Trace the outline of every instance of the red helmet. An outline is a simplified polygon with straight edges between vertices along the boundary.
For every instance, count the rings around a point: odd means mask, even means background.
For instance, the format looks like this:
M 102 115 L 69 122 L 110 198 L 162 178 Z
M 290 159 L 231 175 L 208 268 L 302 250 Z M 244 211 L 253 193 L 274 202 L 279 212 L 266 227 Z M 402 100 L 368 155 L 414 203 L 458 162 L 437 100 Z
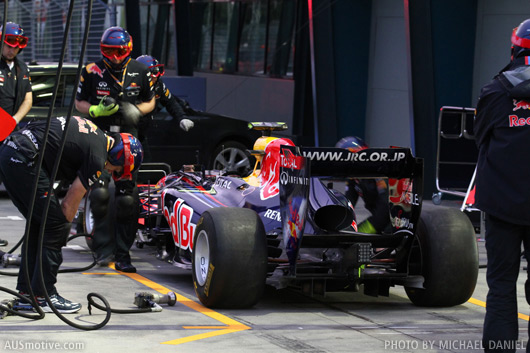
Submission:
M 511 39 L 512 45 L 512 55 L 513 59 L 522 56 L 530 56 L 530 19 L 526 19 L 528 20 L 523 21 L 520 25 L 513 30 Z
M 110 60 L 113 59 L 121 60 L 125 58 L 131 54 L 133 44 L 132 39 L 128 32 L 121 27 L 109 27 L 103 34 L 101 38 L 100 46 L 102 55 Z
M 143 149 L 141 144 L 137 138 L 128 133 L 113 133 L 115 134 L 108 134 L 115 139 L 115 143 L 108 153 L 108 160 L 110 164 L 117 166 L 123 166 L 123 173 L 119 175 L 114 173 L 112 178 L 116 181 L 121 180 L 131 180 L 132 178 L 131 174 L 137 170 L 138 170 L 143 160 Z
M 18 47 L 22 49 L 26 47 L 28 43 L 28 37 L 24 37 L 24 30 L 17 24 L 13 22 L 7 22 L 6 27 L 4 43 L 11 47 Z M 3 26 L 0 26 L 0 33 L 3 32 Z
M 352 152 L 358 152 L 367 148 L 368 148 L 368 146 L 364 141 L 364 140 L 358 137 L 354 136 L 349 136 L 343 138 L 336 143 L 335 147 L 347 149 Z
M 159 63 L 157 59 L 151 56 L 147 55 L 142 55 L 135 59 L 138 61 L 146 65 L 149 69 L 153 77 L 163 76 L 164 74 L 164 65 Z

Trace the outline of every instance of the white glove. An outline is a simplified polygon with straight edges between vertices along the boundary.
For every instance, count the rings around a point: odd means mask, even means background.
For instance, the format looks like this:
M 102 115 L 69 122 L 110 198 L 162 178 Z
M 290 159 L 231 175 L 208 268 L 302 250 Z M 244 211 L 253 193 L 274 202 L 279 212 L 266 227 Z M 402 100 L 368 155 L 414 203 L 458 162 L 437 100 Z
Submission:
M 189 119 L 182 119 L 180 122 L 180 128 L 185 131 L 187 132 L 188 131 L 194 127 L 194 122 Z

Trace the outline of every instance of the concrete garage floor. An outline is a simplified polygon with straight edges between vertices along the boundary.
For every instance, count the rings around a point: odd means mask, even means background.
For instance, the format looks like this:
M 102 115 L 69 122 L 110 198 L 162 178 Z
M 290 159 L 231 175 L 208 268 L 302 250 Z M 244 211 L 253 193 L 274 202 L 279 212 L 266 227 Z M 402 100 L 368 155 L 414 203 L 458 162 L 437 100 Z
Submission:
M 178 301 L 174 307 L 165 306 L 162 312 L 131 314 L 112 314 L 110 321 L 104 328 L 92 331 L 79 330 L 68 325 L 53 314 L 47 314 L 42 321 L 10 316 L 0 321 L 0 351 L 91 352 L 311 352 L 482 352 L 480 343 L 486 294 L 485 269 L 481 269 L 476 289 L 470 301 L 462 305 L 450 308 L 420 308 L 411 304 L 402 288 L 392 288 L 390 297 L 371 298 L 359 293 L 329 293 L 324 297 L 308 297 L 291 290 L 277 291 L 268 287 L 263 299 L 253 309 L 212 311 L 201 306 L 195 297 L 190 272 L 155 259 L 151 247 L 140 248 L 132 247 L 133 262 L 138 269 L 138 274 L 122 274 L 110 268 L 96 267 L 85 272 L 64 273 L 59 275 L 58 290 L 66 298 L 84 303 L 80 313 L 65 316 L 70 320 L 81 325 L 97 324 L 103 320 L 104 313 L 96 309 L 88 314 L 86 295 L 91 292 L 101 293 L 114 308 L 133 309 L 134 292 L 176 292 Z M 10 246 L 1 250 L 8 250 L 21 238 L 25 222 L 3 193 L 0 197 L 0 238 L 9 240 Z M 83 239 L 75 239 L 63 251 L 65 260 L 61 268 L 76 268 L 86 266 L 92 258 Z M 521 267 L 519 295 L 521 349 L 526 346 L 528 318 L 528 306 L 524 297 L 523 286 L 526 277 Z M 16 277 L 1 276 L 0 284 L 14 290 Z M 484 244 L 479 238 L 480 264 L 486 264 Z M 0 293 L 0 299 L 12 298 L 8 293 Z M 1 270 L 18 271 L 13 266 Z

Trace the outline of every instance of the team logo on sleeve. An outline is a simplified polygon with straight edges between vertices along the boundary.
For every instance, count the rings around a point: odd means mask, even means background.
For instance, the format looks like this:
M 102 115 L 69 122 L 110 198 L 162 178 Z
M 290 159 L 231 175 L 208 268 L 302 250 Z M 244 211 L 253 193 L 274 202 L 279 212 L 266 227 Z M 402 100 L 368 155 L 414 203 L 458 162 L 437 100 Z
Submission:
M 94 63 L 93 63 L 86 65 L 86 69 L 87 73 L 92 74 L 96 74 L 100 77 L 103 78 L 103 74 L 105 71 L 105 69 L 101 70 L 101 68 Z

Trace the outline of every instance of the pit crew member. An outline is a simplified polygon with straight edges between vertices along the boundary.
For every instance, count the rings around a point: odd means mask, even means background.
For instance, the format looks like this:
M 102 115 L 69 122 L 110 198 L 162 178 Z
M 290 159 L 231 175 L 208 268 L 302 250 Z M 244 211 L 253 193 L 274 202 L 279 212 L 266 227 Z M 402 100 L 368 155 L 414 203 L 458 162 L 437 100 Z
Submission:
M 383 178 L 369 179 L 353 179 L 351 178 L 346 180 L 346 186 L 345 195 L 355 207 L 359 196 L 363 199 L 366 208 L 371 214 L 367 219 L 361 222 L 358 226 L 358 231 L 364 233 L 372 234 L 381 233 L 390 225 L 389 202 L 387 181 Z M 354 136 L 349 136 L 343 138 L 336 143 L 335 147 L 347 149 L 351 152 L 358 152 L 369 147 L 362 138 Z
M 134 137 L 138 137 L 138 124 L 140 117 L 151 112 L 155 106 L 155 100 L 150 73 L 146 66 L 130 57 L 133 41 L 128 32 L 121 27 L 110 27 L 102 35 L 100 44 L 102 59 L 93 63 L 86 65 L 82 72 L 81 78 L 76 98 L 76 109 L 82 113 L 89 115 L 91 120 L 99 127 L 107 131 L 131 133 Z M 133 211 L 138 203 L 138 191 L 136 185 L 137 173 L 133 173 L 130 180 L 115 182 L 115 187 L 114 209 L 126 210 L 127 208 L 117 206 L 128 204 L 131 212 L 124 214 L 116 214 L 115 220 L 111 221 L 109 216 L 105 214 L 100 218 L 94 220 L 94 234 L 93 245 L 100 265 L 107 265 L 114 257 L 116 261 L 115 269 L 126 272 L 136 272 L 136 268 L 132 265 L 129 250 L 134 242 L 137 229 L 137 213 Z M 102 187 L 108 188 L 111 176 L 107 173 L 100 179 Z M 109 202 L 110 198 L 91 200 L 99 204 Z
M 151 73 L 151 79 L 153 83 L 156 101 L 156 105 L 155 109 L 152 113 L 142 116 L 140 120 L 138 136 L 144 148 L 147 162 L 150 158 L 149 149 L 146 134 L 147 131 L 153 118 L 153 114 L 165 107 L 170 115 L 178 121 L 181 129 L 186 132 L 190 130 L 194 125 L 193 121 L 187 118 L 183 109 L 187 104 L 186 102 L 173 95 L 163 82 L 162 77 L 165 74 L 164 65 L 159 63 L 157 59 L 149 55 L 143 55 L 136 58 L 136 60 L 148 66 Z
M 519 332 L 518 325 L 517 283 L 520 267 L 522 244 L 527 262 L 530 255 L 530 184 L 526 182 L 530 177 L 530 154 L 526 152 L 530 147 L 530 65 L 530 18 L 514 29 L 512 34 L 511 62 L 487 84 L 482 88 L 478 101 L 474 125 L 475 139 L 479 150 L 476 179 L 476 206 L 485 213 L 485 243 L 487 254 L 487 268 L 486 277 L 489 289 L 486 301 L 486 312 L 483 330 L 483 345 L 486 352 L 500 351 L 507 352 L 515 352 Z M 526 301 L 530 303 L 530 282 L 527 278 L 525 286 Z
M 23 256 L 27 250 L 27 266 L 24 258 L 18 273 L 17 289 L 21 294 L 28 295 L 30 286 L 44 312 L 53 312 L 44 298 L 44 290 L 41 286 L 38 258 L 38 242 L 43 213 L 48 198 L 51 198 L 45 224 L 42 253 L 42 269 L 45 288 L 55 308 L 62 313 L 73 313 L 80 310 L 81 304 L 63 298 L 58 292 L 56 286 L 58 270 L 62 262 L 61 248 L 65 246 L 71 227 L 71 223 L 86 192 L 98 179 L 102 172 L 106 170 L 118 178 L 128 175 L 139 167 L 143 153 L 140 142 L 130 134 L 106 133 L 90 121 L 79 117 L 73 117 L 68 126 L 65 144 L 59 164 L 57 180 L 65 180 L 73 182 L 61 202 L 55 193 L 49 194 L 50 178 L 60 150 L 66 123 L 65 117 L 52 118 L 47 143 L 43 152 L 43 144 L 47 121 L 42 120 L 30 122 L 27 126 L 7 137 L 0 146 L 0 174 L 10 199 L 27 220 L 29 216 L 33 187 L 37 175 L 38 177 L 37 191 L 31 218 L 28 222 L 29 230 L 28 237 L 22 248 Z M 44 153 L 42 168 L 37 171 L 36 164 L 41 153 Z M 26 278 L 26 270 L 29 274 L 29 284 Z

